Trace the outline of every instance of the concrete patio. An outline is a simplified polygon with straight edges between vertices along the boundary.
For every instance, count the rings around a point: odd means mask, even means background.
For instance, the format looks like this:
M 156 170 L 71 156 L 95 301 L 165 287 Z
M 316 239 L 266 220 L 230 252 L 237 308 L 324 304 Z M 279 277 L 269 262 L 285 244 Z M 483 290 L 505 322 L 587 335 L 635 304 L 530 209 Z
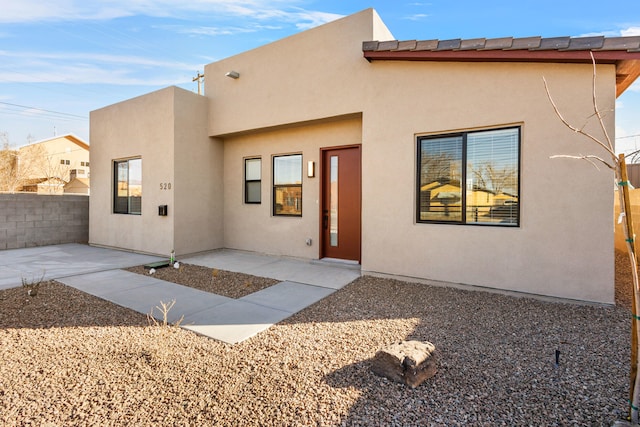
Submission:
M 167 303 L 175 300 L 175 306 L 170 310 L 168 320 L 174 323 L 182 318 L 181 327 L 227 343 L 237 343 L 249 338 L 336 291 L 360 276 L 360 270 L 350 265 L 323 263 L 261 255 L 231 250 L 218 250 L 183 259 L 181 262 L 276 279 L 281 283 L 238 299 L 230 298 L 122 270 L 124 268 L 159 261 L 163 258 L 77 244 L 66 244 L 43 247 L 3 251 L 0 263 L 0 289 L 20 286 L 22 279 L 33 280 L 44 276 L 45 280 L 55 280 L 82 291 L 145 314 L 152 313 L 161 320 L 162 315 L 157 308 L 161 301 Z

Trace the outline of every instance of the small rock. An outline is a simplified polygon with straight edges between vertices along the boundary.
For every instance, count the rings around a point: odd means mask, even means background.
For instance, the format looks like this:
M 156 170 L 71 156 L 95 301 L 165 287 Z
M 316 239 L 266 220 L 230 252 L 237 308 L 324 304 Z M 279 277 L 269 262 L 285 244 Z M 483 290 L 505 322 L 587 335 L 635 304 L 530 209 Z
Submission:
M 413 388 L 416 387 L 427 379 L 435 375 L 437 371 L 436 362 L 436 346 L 429 342 L 411 341 L 403 341 L 391 345 L 378 351 L 372 361 L 371 370 L 377 375 L 385 377 L 394 381 L 406 384 Z
M 152 275 L 157 271 L 153 268 L 152 268 L 151 269 L 150 268 L 148 272 L 151 276 Z

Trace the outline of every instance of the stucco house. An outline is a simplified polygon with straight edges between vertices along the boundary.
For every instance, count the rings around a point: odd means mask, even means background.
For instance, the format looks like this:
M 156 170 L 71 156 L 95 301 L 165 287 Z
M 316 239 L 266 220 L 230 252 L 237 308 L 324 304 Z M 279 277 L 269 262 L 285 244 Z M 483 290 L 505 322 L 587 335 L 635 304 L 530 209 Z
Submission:
M 640 74 L 640 37 L 537 38 L 396 41 L 375 11 L 370 9 L 205 66 L 205 96 L 170 87 L 91 112 L 92 180 L 90 207 L 90 244 L 168 256 L 172 249 L 180 256 L 224 247 L 276 255 L 359 264 L 362 272 L 457 283 L 607 303 L 613 302 L 613 175 L 584 162 L 549 158 L 555 154 L 600 153 L 594 145 L 568 130 L 555 115 L 542 82 L 545 77 L 555 100 L 567 120 L 583 124 L 593 113 L 591 51 L 596 59 L 598 100 L 609 135 L 614 135 L 615 100 Z M 586 128 L 600 136 L 599 124 L 590 119 Z
M 20 190 L 24 191 L 37 192 L 43 194 L 62 194 L 66 183 L 77 176 L 81 176 L 88 179 L 90 172 L 90 157 L 89 144 L 81 138 L 72 134 L 66 134 L 37 141 L 19 148 L 17 155 L 18 160 L 17 167 L 24 184 Z

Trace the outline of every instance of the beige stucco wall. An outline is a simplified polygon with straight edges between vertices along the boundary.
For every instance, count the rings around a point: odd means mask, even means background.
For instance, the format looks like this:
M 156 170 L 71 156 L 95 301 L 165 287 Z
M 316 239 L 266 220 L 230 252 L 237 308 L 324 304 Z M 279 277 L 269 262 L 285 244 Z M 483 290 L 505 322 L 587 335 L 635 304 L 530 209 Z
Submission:
M 548 81 L 553 95 L 566 118 L 581 127 L 592 114 L 592 66 L 577 64 L 497 63 L 449 63 L 394 61 L 367 62 L 363 57 L 362 41 L 393 39 L 372 9 L 206 66 L 206 99 L 171 88 L 92 112 L 92 152 L 91 243 L 155 253 L 186 247 L 190 241 L 203 250 L 224 247 L 309 258 L 318 258 L 320 177 L 308 178 L 303 172 L 303 217 L 285 218 L 271 216 L 272 155 L 302 152 L 304 166 L 310 159 L 319 163 L 320 148 L 362 143 L 362 272 L 375 272 L 609 303 L 613 301 L 613 277 L 612 174 L 582 161 L 549 158 L 558 154 L 603 154 L 587 139 L 568 131 L 554 114 L 542 83 L 543 75 Z M 416 136 L 496 127 L 521 125 L 521 223 L 519 227 L 490 227 L 415 223 Z M 131 156 L 143 156 L 143 216 L 111 215 L 111 160 Z M 610 136 L 614 136 L 615 70 L 611 64 L 598 66 L 597 98 Z M 243 204 L 243 157 L 262 156 L 262 204 Z M 169 204 L 170 217 L 157 217 L 157 204 Z M 159 183 L 174 182 L 173 192 L 159 191 Z M 240 73 L 239 80 L 224 77 L 231 69 Z M 601 136 L 593 120 L 585 128 Z M 311 247 L 304 245 L 307 238 L 314 239 Z
M 546 76 L 554 96 L 567 119 L 581 126 L 592 113 L 591 86 L 592 67 L 587 65 L 576 65 L 413 63 L 381 62 L 370 64 L 376 71 L 373 86 L 377 88 L 375 101 L 365 106 L 363 131 L 363 269 L 373 271 L 565 297 L 607 302 L 613 302 L 612 213 L 612 174 L 606 170 L 597 171 L 586 161 L 548 158 L 556 154 L 603 153 L 594 144 L 566 129 L 554 114 L 543 87 L 542 77 Z M 521 170 L 521 224 L 519 228 L 480 227 L 427 224 L 415 224 L 415 135 L 510 125 L 522 125 Z M 599 67 L 599 102 L 603 111 L 612 111 L 615 100 L 615 76 L 613 67 Z M 605 118 L 611 135 L 614 128 L 613 113 Z M 372 166 L 385 163 L 385 173 L 380 173 Z M 405 100 L 390 109 L 393 99 Z M 396 207 L 391 213 L 384 206 Z
M 92 148 L 92 181 L 90 211 L 90 244 L 128 249 L 141 252 L 168 255 L 173 248 L 179 254 L 196 252 L 213 248 L 221 242 L 221 207 L 219 201 L 220 173 L 214 158 L 220 155 L 220 144 L 212 144 L 207 136 L 206 128 L 207 104 L 204 98 L 175 87 L 162 90 L 91 112 L 91 139 L 97 143 Z M 113 160 L 136 158 L 142 158 L 142 215 L 113 214 L 112 204 Z M 168 217 L 158 216 L 158 205 L 168 205 Z
M 175 203 L 169 208 L 175 212 L 174 221 L 174 245 L 177 256 L 223 247 L 223 173 L 225 169 L 223 165 L 223 145 L 221 141 L 209 138 L 207 130 L 208 112 L 208 103 L 207 99 L 187 91 L 175 90 L 175 107 L 174 184 L 172 188 Z
M 346 118 L 328 123 L 310 124 L 304 126 L 263 132 L 226 139 L 224 156 L 225 162 L 224 194 L 225 204 L 224 215 L 225 247 L 281 255 L 317 259 L 319 255 L 319 210 L 320 184 L 319 171 L 321 147 L 338 146 L 361 143 L 361 118 Z M 273 189 L 272 159 L 274 155 L 293 154 L 301 153 L 303 162 L 302 183 L 302 217 L 272 216 L 273 198 Z M 261 204 L 244 204 L 244 159 L 249 157 L 260 157 L 262 161 Z M 307 164 L 310 160 L 316 163 L 317 172 L 314 178 L 307 177 Z M 306 238 L 311 238 L 313 242 L 311 246 L 306 245 Z
M 92 145 L 92 184 L 90 202 L 90 219 L 89 244 L 120 248 L 149 253 L 169 253 L 173 246 L 173 213 L 166 217 L 158 216 L 157 206 L 163 204 L 173 207 L 173 191 L 160 190 L 159 183 L 174 183 L 173 153 L 174 119 L 173 97 L 175 88 L 168 88 L 91 112 L 90 139 L 96 143 Z M 142 158 L 142 215 L 113 214 L 113 160 Z
M 374 10 L 369 9 L 359 13 L 205 66 L 205 89 L 211 101 L 210 128 L 211 135 L 220 135 L 287 123 L 294 123 L 361 112 L 363 100 L 375 95 L 375 88 L 370 86 L 371 69 L 362 54 L 362 42 L 366 40 L 388 39 L 393 37 Z M 234 80 L 224 75 L 231 70 L 240 73 L 240 77 Z
M 554 154 L 602 153 L 592 143 L 566 129 L 554 114 L 543 85 L 543 75 L 549 82 L 551 91 L 566 118 L 580 126 L 593 114 L 591 92 L 592 66 L 576 64 L 474 63 L 441 63 L 394 61 L 368 63 L 362 56 L 362 41 L 371 40 L 375 12 L 368 11 L 207 66 L 207 93 L 212 93 L 209 127 L 213 135 L 243 133 L 308 120 L 362 112 L 363 199 L 362 216 L 362 270 L 602 302 L 613 302 L 612 173 L 594 168 L 586 162 L 564 159 L 549 159 Z M 521 168 L 521 226 L 516 228 L 426 224 L 415 223 L 416 135 L 495 127 L 515 124 L 522 127 Z M 305 210 L 302 227 L 289 220 L 285 231 L 276 227 L 258 232 L 261 238 L 253 238 L 258 226 L 230 227 L 231 206 L 225 210 L 225 246 L 271 253 L 288 253 L 306 236 L 318 242 L 317 213 Z M 308 140 L 331 146 L 311 132 L 299 136 L 293 144 L 276 137 L 265 150 L 262 139 L 255 139 L 255 148 L 232 149 L 235 143 L 249 144 L 251 139 L 228 139 L 225 144 L 225 165 L 240 164 L 242 156 L 254 150 L 266 156 L 280 152 L 304 150 Z M 613 111 L 615 100 L 615 74 L 613 65 L 598 66 L 598 94 L 601 111 Z M 319 192 L 319 179 L 304 183 L 304 193 Z M 614 114 L 609 112 L 604 119 L 610 135 L 614 135 Z M 317 248 L 294 252 L 301 256 L 318 257 Z M 225 192 L 226 200 L 240 200 L 241 191 Z M 241 78 L 234 80 L 224 77 L 225 71 L 238 70 Z M 287 241 L 275 243 L 286 231 Z M 586 128 L 597 132 L 597 126 L 590 125 Z

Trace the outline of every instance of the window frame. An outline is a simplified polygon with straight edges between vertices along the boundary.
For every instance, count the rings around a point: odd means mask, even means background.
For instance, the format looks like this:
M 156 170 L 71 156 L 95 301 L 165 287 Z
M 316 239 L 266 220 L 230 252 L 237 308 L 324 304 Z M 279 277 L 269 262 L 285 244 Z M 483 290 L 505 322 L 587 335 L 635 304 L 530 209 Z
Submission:
M 131 210 L 131 196 L 129 192 L 130 184 L 130 173 L 129 175 L 130 168 L 129 163 L 132 161 L 140 161 L 140 179 L 142 182 L 142 161 L 141 157 L 133 157 L 131 158 L 112 160 L 113 171 L 112 184 L 112 204 L 113 202 L 112 211 L 113 214 L 133 215 L 142 215 L 142 194 L 140 197 L 140 208 L 138 213 Z M 127 163 L 127 207 L 126 212 L 118 210 L 118 196 L 119 170 L 119 165 Z M 142 188 L 142 183 L 140 185 Z
M 262 157 L 248 157 L 244 159 L 244 174 L 243 178 L 244 184 L 244 204 L 261 204 L 262 197 L 262 190 L 261 186 L 262 180 Z M 260 160 L 259 169 L 259 174 L 260 178 L 251 180 L 247 178 L 247 162 Z M 249 184 L 259 182 L 259 194 L 258 192 L 259 200 L 257 201 L 249 201 Z
M 291 153 L 289 154 L 280 154 L 272 156 L 272 216 L 285 217 L 302 217 L 303 213 L 303 198 L 302 194 L 303 170 L 303 153 Z M 286 157 L 294 157 L 292 156 L 300 157 L 300 184 L 291 183 L 281 184 L 276 184 L 276 159 Z M 277 192 L 281 188 L 300 188 L 300 202 L 299 213 L 278 213 L 276 208 Z
M 522 129 L 522 125 L 513 125 L 509 126 L 455 132 L 424 135 L 417 136 L 416 141 L 416 169 L 415 192 L 416 197 L 415 202 L 415 221 L 419 224 L 441 224 L 490 227 L 517 228 L 521 227 L 521 169 Z M 512 129 L 517 131 L 517 195 L 517 206 L 515 214 L 515 222 L 511 223 L 479 222 L 467 222 L 467 177 L 468 173 L 467 168 L 467 161 L 468 135 L 471 134 Z M 421 219 L 421 162 L 422 164 L 421 146 L 422 142 L 427 140 L 444 138 L 445 137 L 462 137 L 461 160 L 461 173 L 460 184 L 461 190 L 461 219 L 458 221 L 450 221 L 427 219 Z

